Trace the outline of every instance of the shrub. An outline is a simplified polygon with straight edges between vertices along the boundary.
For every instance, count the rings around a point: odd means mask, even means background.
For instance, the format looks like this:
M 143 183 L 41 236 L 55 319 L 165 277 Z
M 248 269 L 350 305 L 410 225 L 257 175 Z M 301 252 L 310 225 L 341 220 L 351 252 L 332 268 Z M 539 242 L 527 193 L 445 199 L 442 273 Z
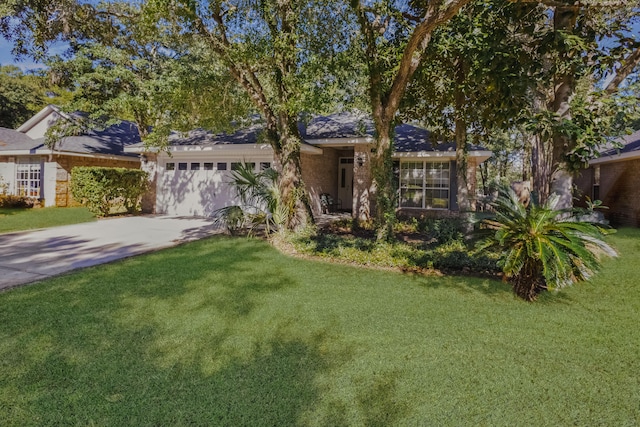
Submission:
M 465 232 L 466 219 L 462 218 L 452 218 L 413 217 L 401 220 L 396 223 L 395 228 L 395 232 L 413 233 L 417 233 L 428 236 L 438 243 L 443 244 L 463 239 Z
M 36 199 L 30 198 L 24 196 L 20 196 L 5 194 L 0 194 L 0 208 L 33 208 L 37 201 Z
M 71 191 L 75 200 L 84 205 L 93 213 L 100 216 L 107 216 L 114 210 L 123 208 L 129 213 L 134 213 L 140 211 L 140 202 L 142 194 L 146 191 L 148 183 L 148 176 L 146 172 L 138 169 L 98 167 L 74 167 L 72 170 Z
M 535 300 L 538 294 L 545 289 L 558 289 L 576 282 L 586 280 L 600 268 L 600 254 L 615 256 L 616 252 L 602 238 L 611 231 L 595 223 L 582 222 L 577 220 L 583 212 L 579 210 L 556 209 L 559 198 L 553 194 L 542 207 L 533 202 L 526 208 L 512 189 L 504 188 L 494 203 L 495 217 L 483 220 L 484 229 L 490 233 L 478 246 L 479 250 L 497 246 L 501 251 L 500 265 L 506 278 L 510 281 L 516 294 L 528 301 Z

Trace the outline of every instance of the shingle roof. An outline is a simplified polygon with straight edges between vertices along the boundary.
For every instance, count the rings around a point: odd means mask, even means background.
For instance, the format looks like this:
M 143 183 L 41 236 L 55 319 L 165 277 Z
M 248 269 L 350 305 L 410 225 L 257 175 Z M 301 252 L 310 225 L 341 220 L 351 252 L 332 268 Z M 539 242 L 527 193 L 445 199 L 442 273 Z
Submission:
M 202 129 L 197 129 L 186 132 L 173 132 L 169 137 L 169 144 L 175 146 L 186 146 L 193 145 L 198 146 L 219 145 L 242 144 L 254 144 L 258 143 L 259 135 L 263 128 L 261 124 L 255 124 L 245 128 L 241 129 L 232 133 L 215 133 Z
M 43 142 L 39 140 L 35 140 L 22 133 L 12 129 L 4 128 L 0 127 L 0 151 L 17 150 L 29 150 L 34 149 L 42 145 Z
M 77 136 L 65 137 L 59 142 L 56 148 L 60 151 L 65 152 L 88 154 L 129 155 L 124 153 L 124 147 L 142 142 L 139 133 L 135 124 L 126 120 L 102 129 L 94 129 L 86 131 L 81 135 Z
M 611 156 L 620 154 L 636 152 L 636 151 L 640 152 L 640 129 L 632 134 L 621 138 L 620 142 L 623 144 L 623 148 L 611 148 L 601 152 L 599 157 Z
M 343 138 L 349 139 L 373 137 L 375 133 L 373 122 L 370 117 L 360 113 L 343 112 L 327 116 L 317 116 L 310 120 L 306 125 L 302 122 L 298 125 L 302 138 L 311 143 L 315 140 L 321 140 Z M 259 142 L 261 132 L 264 127 L 260 124 L 255 124 L 232 133 L 214 133 L 200 129 L 184 133 L 174 132 L 169 138 L 170 145 L 177 146 L 184 146 L 193 145 L 197 146 L 237 144 L 255 144 Z M 455 143 L 451 142 L 432 144 L 430 132 L 423 128 L 407 124 L 401 124 L 396 127 L 394 134 L 395 152 L 445 151 L 455 151 Z M 483 150 L 482 146 L 470 146 L 470 150 Z
M 369 136 L 373 136 L 375 132 L 373 121 L 367 115 L 356 112 L 343 112 L 325 116 L 318 116 L 313 118 L 306 126 L 301 133 L 303 139 L 320 139 L 343 138 L 356 138 Z
M 64 153 L 91 154 L 120 155 L 134 156 L 123 151 L 124 147 L 142 142 L 136 126 L 131 122 L 123 121 L 117 124 L 101 129 L 92 129 L 84 131 L 81 135 L 62 138 L 56 147 L 57 151 Z M 21 150 L 27 150 L 31 151 L 44 147 L 44 138 L 33 139 L 21 132 L 12 129 L 0 128 L 0 151 Z

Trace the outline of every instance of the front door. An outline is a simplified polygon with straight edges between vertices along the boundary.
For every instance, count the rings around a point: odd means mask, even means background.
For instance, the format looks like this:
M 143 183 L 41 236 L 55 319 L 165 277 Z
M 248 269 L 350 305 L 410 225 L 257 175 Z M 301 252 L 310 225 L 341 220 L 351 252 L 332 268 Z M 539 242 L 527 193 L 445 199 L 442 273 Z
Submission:
M 341 209 L 351 211 L 353 204 L 353 166 L 354 158 L 340 158 L 339 161 L 338 174 L 339 172 L 338 181 L 338 197 L 341 203 Z

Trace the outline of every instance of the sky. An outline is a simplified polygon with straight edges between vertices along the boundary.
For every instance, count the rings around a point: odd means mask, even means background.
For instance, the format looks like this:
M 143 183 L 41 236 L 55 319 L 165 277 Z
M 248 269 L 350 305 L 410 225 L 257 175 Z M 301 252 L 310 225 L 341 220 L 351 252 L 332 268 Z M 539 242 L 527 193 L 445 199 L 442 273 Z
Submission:
M 15 65 L 19 67 L 24 71 L 36 69 L 46 68 L 42 63 L 39 63 L 30 58 L 25 57 L 18 61 L 12 56 L 11 51 L 13 44 L 0 36 L 0 65 Z M 60 53 L 65 50 L 66 45 L 62 43 L 52 45 L 50 52 L 56 53 Z M 640 22 L 636 22 L 632 27 L 633 34 L 636 38 L 640 38 Z
M 44 65 L 36 62 L 29 58 L 23 58 L 23 60 L 19 62 L 16 61 L 11 53 L 11 51 L 13 44 L 4 39 L 5 38 L 0 37 L 0 65 L 17 65 L 24 71 L 32 69 L 40 68 L 44 68 Z

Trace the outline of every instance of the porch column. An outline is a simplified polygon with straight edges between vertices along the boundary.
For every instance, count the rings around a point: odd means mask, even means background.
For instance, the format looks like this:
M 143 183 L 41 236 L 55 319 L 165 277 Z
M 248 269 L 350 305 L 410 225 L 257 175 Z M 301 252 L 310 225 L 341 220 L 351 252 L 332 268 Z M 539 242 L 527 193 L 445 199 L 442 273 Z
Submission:
M 143 194 L 141 204 L 143 214 L 144 213 L 156 213 L 156 204 L 158 179 L 158 155 L 155 153 L 146 153 L 141 156 L 141 164 L 140 168 L 148 173 L 148 186 L 147 191 Z
M 356 144 L 354 148 L 353 197 L 353 203 L 352 207 L 353 217 L 359 220 L 369 220 L 371 217 L 371 203 L 374 190 L 371 169 L 371 153 L 372 145 Z

